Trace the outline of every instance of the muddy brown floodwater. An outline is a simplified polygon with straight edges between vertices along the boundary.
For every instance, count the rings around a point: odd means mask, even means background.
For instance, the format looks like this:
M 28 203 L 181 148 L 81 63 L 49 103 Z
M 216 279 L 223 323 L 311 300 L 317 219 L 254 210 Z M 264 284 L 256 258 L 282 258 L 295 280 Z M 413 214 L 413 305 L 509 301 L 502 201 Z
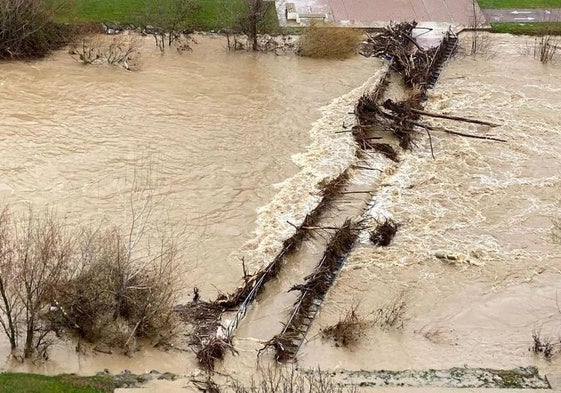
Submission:
M 256 220 L 256 209 L 266 204 L 276 192 L 274 185 L 295 173 L 298 168 L 292 161 L 292 155 L 302 152 L 308 143 L 310 124 L 321 116 L 320 108 L 335 98 L 362 84 L 373 72 L 373 61 L 358 57 L 344 61 L 314 60 L 290 55 L 227 53 L 224 38 L 198 37 L 192 52 L 180 54 L 172 51 L 161 56 L 149 38 L 143 44 L 140 71 L 132 72 L 109 66 L 82 66 L 62 50 L 44 61 L 0 63 L 0 150 L 0 201 L 22 211 L 29 203 L 36 209 L 50 206 L 72 224 L 126 224 L 130 213 L 128 206 L 135 177 L 144 178 L 151 171 L 150 187 L 154 189 L 154 211 L 150 219 L 155 226 L 186 234 L 178 240 L 183 244 L 186 288 L 199 287 L 203 298 L 215 298 L 218 289 L 228 291 L 237 285 L 242 273 L 239 260 L 231 255 L 249 239 Z M 48 372 L 91 372 L 108 367 L 115 371 L 131 367 L 127 358 L 112 360 L 103 356 L 83 362 L 68 354 L 62 348 L 45 367 Z M 162 368 L 185 372 L 186 362 L 170 355 L 172 360 L 163 360 L 155 353 L 142 353 L 132 367 L 140 371 L 151 368 Z M 0 341 L 0 359 L 6 359 L 7 345 L 2 337 Z
M 452 60 L 447 66 L 427 103 L 428 110 L 479 118 L 502 124 L 494 130 L 443 121 L 431 121 L 454 130 L 501 135 L 508 143 L 495 143 L 452 136 L 436 132 L 432 134 L 436 159 L 432 159 L 426 136 L 420 136 L 417 147 L 382 177 L 370 213 L 373 217 L 391 217 L 402 225 L 393 243 L 387 249 L 368 246 L 366 239 L 351 254 L 347 264 L 328 297 L 300 353 L 300 365 L 307 368 L 319 366 L 323 369 L 421 369 L 459 366 L 507 368 L 535 364 L 543 371 L 559 368 L 559 361 L 545 362 L 528 351 L 534 330 L 557 341 L 561 335 L 561 315 L 558 298 L 561 287 L 561 244 L 552 235 L 553 221 L 561 216 L 561 68 L 559 63 L 543 65 L 524 53 L 529 39 L 493 34 L 490 56 Z M 377 310 L 391 304 L 401 296 L 406 305 L 401 328 L 369 327 L 357 345 L 349 349 L 339 348 L 319 338 L 319 328 L 334 324 L 355 303 L 366 320 L 373 320 Z M 436 255 L 456 255 L 458 260 L 438 259 Z
M 282 234 L 287 220 L 309 205 L 290 202 L 290 190 L 304 194 L 314 174 L 353 161 L 354 152 L 321 133 L 339 130 L 352 102 L 362 93 L 356 89 L 383 67 L 377 60 L 357 58 L 342 62 L 316 61 L 296 57 L 224 53 L 222 40 L 203 38 L 192 54 L 160 56 L 145 46 L 142 70 L 133 74 L 107 67 L 81 67 L 62 52 L 43 62 L 0 64 L 1 106 L 1 191 L 4 200 L 14 205 L 53 205 L 72 222 L 87 220 L 125 221 L 123 204 L 127 199 L 134 170 L 151 162 L 154 181 L 162 198 L 156 212 L 168 212 L 168 225 L 187 228 L 186 286 L 199 285 L 205 297 L 214 297 L 217 287 L 226 292 L 238 284 L 242 272 L 236 256 L 245 254 L 263 264 L 278 245 L 271 234 Z M 426 104 L 429 110 L 474 117 L 503 124 L 492 132 L 508 139 L 508 143 L 492 143 L 433 132 L 434 161 L 426 138 L 420 135 L 415 150 L 404 153 L 398 165 L 374 155 L 364 165 L 387 169 L 353 181 L 376 185 L 368 213 L 372 220 L 391 217 L 402 225 L 390 247 L 373 248 L 364 232 L 325 301 L 297 358 L 302 368 L 365 370 L 448 368 L 458 366 L 509 368 L 536 364 L 543 371 L 559 368 L 559 359 L 548 363 L 528 352 L 533 330 L 556 339 L 561 336 L 561 315 L 557 293 L 561 290 L 561 244 L 552 235 L 553 220 L 561 214 L 561 69 L 559 62 L 545 66 L 524 54 L 528 39 L 494 34 L 490 56 L 451 60 Z M 128 368 L 138 372 L 153 368 L 185 374 L 195 366 L 191 355 L 143 350 L 132 359 L 118 356 L 95 355 L 77 356 L 70 344 L 60 345 L 40 371 L 89 373 L 107 367 L 116 372 Z M 218 369 L 241 376 L 254 369 L 259 342 L 278 333 L 278 327 L 291 310 L 282 302 L 285 315 L 279 320 L 278 309 L 268 317 L 266 307 L 276 305 L 273 297 L 258 300 L 241 326 L 238 358 L 229 357 Z M 334 323 L 355 303 L 367 321 L 398 298 L 407 306 L 396 327 L 367 326 L 357 345 L 344 349 L 320 338 L 319 329 Z M 430 120 L 434 124 L 460 131 L 489 132 L 481 127 Z M 293 157 L 303 169 L 299 173 L 291 155 L 303 152 L 310 141 L 308 130 L 315 121 L 309 153 Z M 302 261 L 291 260 L 285 280 L 302 274 L 297 270 Z M 272 281 L 266 295 L 283 286 Z M 322 114 L 318 109 L 338 97 Z M 316 255 L 322 251 L 313 249 L 300 255 Z M 278 190 L 270 185 L 284 181 Z M 340 105 L 344 113 L 334 115 Z

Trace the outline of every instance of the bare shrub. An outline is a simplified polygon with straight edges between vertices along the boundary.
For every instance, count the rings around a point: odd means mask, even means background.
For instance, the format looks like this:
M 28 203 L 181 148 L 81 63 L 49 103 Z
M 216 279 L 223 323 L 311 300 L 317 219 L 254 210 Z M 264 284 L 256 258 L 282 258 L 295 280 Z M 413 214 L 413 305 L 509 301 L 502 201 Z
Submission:
M 552 61 L 558 57 L 558 52 L 561 46 L 561 42 L 558 37 L 552 35 L 547 31 L 534 39 L 533 50 L 533 57 L 541 62 L 541 63 L 546 64 Z
M 43 0 L 1 0 L 0 5 L 0 58 L 33 58 L 43 56 L 69 42 L 72 34 L 72 29 L 68 26 L 53 23 L 53 16 L 56 10 L 62 6 L 52 8 L 53 2 L 47 2 Z
M 364 331 L 368 328 L 369 323 L 357 313 L 358 305 L 353 305 L 337 323 L 322 329 L 320 332 L 323 339 L 331 339 L 334 341 L 336 346 L 341 346 L 346 347 L 354 344 L 364 335 Z
M 246 49 L 247 48 L 246 41 L 243 36 L 240 35 L 231 30 L 228 29 L 224 31 L 227 39 L 227 47 L 228 51 L 241 51 Z
M 287 369 L 283 368 L 270 368 L 260 370 L 252 380 L 247 384 L 234 380 L 222 390 L 234 393 L 338 393 L 356 393 L 356 387 L 352 386 L 343 386 L 338 384 L 326 373 L 320 370 L 319 368 L 305 372 L 299 372 L 294 368 Z
M 55 303 L 59 293 L 59 289 L 71 274 L 71 260 L 74 244 L 62 223 L 56 220 L 52 213 L 48 212 L 41 216 L 35 216 L 31 210 L 19 220 L 12 217 L 6 208 L 0 217 L 0 293 L 2 300 L 0 307 L 0 323 L 9 340 L 13 355 L 18 346 L 20 337 L 24 339 L 23 350 L 24 359 L 38 354 L 44 356 L 50 344 L 49 335 L 53 330 L 48 317 L 50 306 Z
M 140 37 L 133 35 L 121 35 L 114 36 L 109 40 L 105 37 L 85 38 L 72 44 L 69 49 L 69 54 L 84 65 L 95 64 L 107 64 L 116 66 L 120 66 L 128 70 L 138 69 L 140 53 L 139 49 L 141 42 Z
M 406 302 L 404 293 L 402 293 L 393 300 L 384 306 L 377 309 L 374 313 L 373 321 L 374 325 L 383 328 L 396 328 L 398 329 L 403 328 L 404 322 L 404 318 L 406 310 Z
M 543 356 L 547 360 L 552 360 L 561 350 L 561 340 L 557 339 L 556 340 L 549 337 L 541 337 L 541 331 L 535 328 L 532 333 L 532 344 L 529 350 L 535 354 Z
M 467 45 L 462 47 L 460 55 L 467 56 L 490 55 L 491 49 L 491 37 L 489 33 L 482 30 L 486 22 L 484 17 L 478 5 L 476 0 L 472 0 L 471 5 L 469 10 L 470 20 L 465 34 L 468 36 Z
M 180 32 L 167 32 L 164 30 L 156 29 L 158 30 L 153 30 L 151 34 L 154 38 L 156 45 L 162 53 L 165 52 L 165 48 L 175 46 L 178 52 L 192 51 L 192 45 L 197 43 L 195 39 L 188 33 Z
M 337 27 L 314 21 L 307 27 L 306 27 L 300 39 L 298 54 L 305 57 L 319 58 L 342 59 L 351 57 L 357 53 L 363 34 L 360 30 L 354 29 Z
M 358 311 L 358 305 L 354 305 L 348 309 L 336 324 L 321 329 L 320 334 L 323 339 L 332 339 L 336 346 L 340 346 L 347 347 L 357 343 L 365 334 L 367 329 L 371 327 L 376 327 L 384 329 L 399 329 L 403 328 L 406 305 L 404 294 L 402 293 L 392 301 L 364 317 L 359 315 Z
M 101 343 L 108 346 L 124 348 L 130 355 L 136 348 L 136 338 L 151 338 L 153 345 L 164 344 L 175 334 L 176 318 L 173 308 L 177 299 L 179 284 L 175 248 L 173 243 L 163 241 L 155 252 L 148 252 L 144 255 L 136 255 L 129 247 L 128 239 L 116 229 L 104 231 L 85 231 L 79 242 L 79 256 L 74 277 L 61 288 L 60 305 L 66 315 L 66 326 L 78 333 L 81 338 L 93 343 Z

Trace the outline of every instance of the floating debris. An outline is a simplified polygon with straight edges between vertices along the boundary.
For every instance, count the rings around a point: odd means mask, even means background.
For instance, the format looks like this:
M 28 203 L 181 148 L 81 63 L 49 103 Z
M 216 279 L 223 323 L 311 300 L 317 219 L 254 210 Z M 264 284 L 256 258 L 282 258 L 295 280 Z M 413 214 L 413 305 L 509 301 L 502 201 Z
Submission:
M 400 225 L 391 219 L 387 219 L 383 222 L 378 224 L 376 228 L 371 232 L 369 237 L 371 242 L 375 245 L 385 247 L 389 245 L 393 239 Z

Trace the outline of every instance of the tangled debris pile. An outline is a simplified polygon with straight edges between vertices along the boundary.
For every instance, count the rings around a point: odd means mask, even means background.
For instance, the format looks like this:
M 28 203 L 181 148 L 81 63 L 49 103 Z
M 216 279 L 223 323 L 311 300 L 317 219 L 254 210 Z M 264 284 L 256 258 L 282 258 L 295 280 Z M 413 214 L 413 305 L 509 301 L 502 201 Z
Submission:
M 369 237 L 372 243 L 378 246 L 385 247 L 389 245 L 393 239 L 400 225 L 391 219 L 387 219 L 383 221 L 385 222 L 380 222 L 375 229 L 371 232 Z
M 404 83 L 408 87 L 422 86 L 426 85 L 432 71 L 433 62 L 436 54 L 440 47 L 435 47 L 428 49 L 423 49 L 413 37 L 413 30 L 418 26 L 416 21 L 388 25 L 384 31 L 375 35 L 369 35 L 367 40 L 360 52 L 364 57 L 379 57 L 389 59 L 392 70 L 402 75 Z
M 417 22 L 405 22 L 389 25 L 383 32 L 375 35 L 369 35 L 361 51 L 362 55 L 368 57 L 372 56 L 385 58 L 389 61 L 391 70 L 401 75 L 403 82 L 409 90 L 407 98 L 399 103 L 388 99 L 382 102 L 379 95 L 364 95 L 357 104 L 355 110 L 358 126 L 357 132 L 362 140 L 366 140 L 369 136 L 364 134 L 364 130 L 369 130 L 376 126 L 382 130 L 390 130 L 397 138 L 402 149 L 411 149 L 414 143 L 414 137 L 416 130 L 420 129 L 426 132 L 432 147 L 431 131 L 440 131 L 465 137 L 504 142 L 505 140 L 489 135 L 480 135 L 450 130 L 445 128 L 432 126 L 421 121 L 422 116 L 445 119 L 482 125 L 492 128 L 500 125 L 489 122 L 462 117 L 428 112 L 423 110 L 423 102 L 427 97 L 427 90 L 433 85 L 436 80 L 435 74 L 439 73 L 442 65 L 453 52 L 457 38 L 455 34 L 450 31 L 445 34 L 439 46 L 426 49 L 419 45 L 413 35 L 413 30 L 417 27 Z

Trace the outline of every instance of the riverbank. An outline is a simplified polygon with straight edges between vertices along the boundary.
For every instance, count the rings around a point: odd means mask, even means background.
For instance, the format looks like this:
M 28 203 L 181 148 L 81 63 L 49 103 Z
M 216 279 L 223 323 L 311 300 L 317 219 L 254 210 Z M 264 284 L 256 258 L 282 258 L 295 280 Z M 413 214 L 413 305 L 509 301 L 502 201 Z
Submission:
M 55 19 L 58 23 L 103 23 L 116 26 L 141 25 L 154 25 L 154 21 L 164 17 L 166 13 L 173 13 L 174 0 L 166 0 L 158 2 L 147 0 L 124 0 L 117 2 L 110 0 L 93 1 L 89 0 L 76 0 L 56 10 Z M 237 22 L 245 3 L 244 0 L 194 0 L 190 5 L 188 17 L 180 22 L 185 25 L 179 27 L 186 29 L 204 31 L 216 31 L 224 28 L 233 27 Z M 269 33 L 279 32 L 279 25 L 273 5 L 267 13 L 264 25 Z

